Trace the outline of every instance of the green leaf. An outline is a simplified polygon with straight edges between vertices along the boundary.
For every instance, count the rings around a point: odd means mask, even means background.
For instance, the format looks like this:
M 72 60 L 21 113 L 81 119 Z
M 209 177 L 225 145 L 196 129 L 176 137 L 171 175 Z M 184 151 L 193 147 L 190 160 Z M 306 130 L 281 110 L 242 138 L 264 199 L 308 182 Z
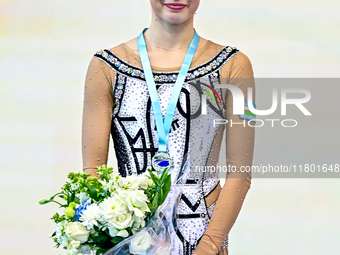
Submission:
M 72 201 L 72 194 L 67 194 L 67 204 L 71 203 Z
M 89 190 L 89 196 L 96 201 L 98 200 L 97 194 L 97 190 L 92 187 L 91 185 L 87 184 L 87 186 Z
M 124 238 L 116 236 L 116 237 L 111 238 L 111 242 L 115 244 L 119 243 L 124 240 Z
M 109 239 L 110 238 L 106 235 L 101 234 L 97 236 L 95 236 L 93 237 L 93 241 L 96 243 L 103 243 Z
M 154 183 L 158 186 L 160 186 L 159 178 L 152 172 L 150 172 L 150 176 Z
M 78 204 L 80 204 L 80 199 L 77 197 L 75 197 L 74 202 Z
M 162 204 L 165 200 L 169 192 L 171 185 L 171 175 L 168 175 L 162 188 L 162 197 L 161 202 Z
M 150 210 L 152 213 L 152 214 L 156 211 L 158 207 L 159 193 L 156 193 L 154 197 L 153 198 L 152 203 L 151 201 L 151 206 Z
M 164 202 L 162 200 L 163 198 L 163 191 L 161 188 L 159 192 L 158 204 L 160 205 Z
M 100 254 L 104 254 L 110 250 L 112 248 L 107 249 L 103 248 L 101 248 L 97 249 L 97 252 L 95 253 Z
M 71 201 L 69 202 L 74 202 L 75 197 L 75 193 L 74 191 L 71 195 Z
M 169 170 L 167 169 L 165 169 L 162 173 L 161 178 L 160 176 L 160 181 L 161 185 L 164 183 L 168 175 Z

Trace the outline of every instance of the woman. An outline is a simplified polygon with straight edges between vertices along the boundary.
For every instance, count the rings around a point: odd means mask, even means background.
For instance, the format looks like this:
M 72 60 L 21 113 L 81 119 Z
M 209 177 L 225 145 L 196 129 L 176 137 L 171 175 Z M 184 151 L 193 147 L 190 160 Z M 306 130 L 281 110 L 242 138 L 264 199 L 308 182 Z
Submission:
M 180 93 L 167 142 L 169 154 L 173 161 L 172 180 L 176 181 L 180 174 L 181 169 L 190 169 L 182 164 L 190 159 L 191 168 L 188 179 L 183 186 L 183 193 L 177 210 L 178 218 L 173 225 L 171 239 L 171 254 L 178 255 L 228 254 L 228 235 L 239 213 L 251 182 L 251 174 L 239 171 L 241 166 L 251 166 L 253 157 L 254 137 L 254 127 L 249 126 L 246 121 L 254 119 L 248 111 L 241 115 L 233 115 L 233 97 L 228 89 L 214 88 L 217 83 L 231 84 L 241 89 L 245 97 L 245 110 L 247 110 L 247 88 L 252 88 L 252 103 L 255 98 L 255 91 L 252 66 L 248 58 L 236 48 L 220 45 L 199 36 L 199 41 Z M 150 27 L 139 36 L 110 49 L 97 52 L 91 61 L 87 73 L 85 87 L 82 138 L 83 170 L 92 175 L 98 176 L 95 171 L 96 167 L 107 163 L 110 132 L 112 135 L 120 174 L 124 176 L 144 172 L 151 164 L 151 159 L 157 152 L 159 144 L 156 125 L 145 72 L 141 60 L 139 38 L 144 37 L 162 111 L 164 117 L 173 88 L 189 46 L 192 42 L 196 31 L 193 27 L 194 15 L 201 0 L 150 0 L 152 11 L 152 21 Z M 220 186 L 217 171 L 192 171 L 193 165 L 217 166 L 223 130 L 226 129 L 226 155 L 229 169 L 234 168 L 237 172 L 229 172 L 224 187 Z M 196 106 L 202 94 L 207 94 L 207 116 L 211 119 L 203 120 L 203 114 L 197 114 L 201 108 Z M 227 120 L 235 125 L 218 124 L 212 125 L 212 120 L 217 118 Z M 192 95 L 198 95 L 198 100 L 193 100 Z

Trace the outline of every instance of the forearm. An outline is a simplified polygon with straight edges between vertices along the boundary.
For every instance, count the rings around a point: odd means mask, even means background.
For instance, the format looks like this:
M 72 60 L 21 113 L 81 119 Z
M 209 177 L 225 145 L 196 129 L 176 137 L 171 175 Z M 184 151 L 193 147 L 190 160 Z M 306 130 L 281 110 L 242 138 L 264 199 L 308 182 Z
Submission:
M 195 251 L 196 255 L 213 255 L 218 254 L 221 249 L 221 247 L 226 238 L 234 224 L 238 216 L 241 209 L 247 193 L 250 188 L 251 180 L 250 178 L 243 177 L 239 174 L 233 174 L 231 173 L 221 191 L 219 197 L 217 201 L 209 224 L 207 229 Z

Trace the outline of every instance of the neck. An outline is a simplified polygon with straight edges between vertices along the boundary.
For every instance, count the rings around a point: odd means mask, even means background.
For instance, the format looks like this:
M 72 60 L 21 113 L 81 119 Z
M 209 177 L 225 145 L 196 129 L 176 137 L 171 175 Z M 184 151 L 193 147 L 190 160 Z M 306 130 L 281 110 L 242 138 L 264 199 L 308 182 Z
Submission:
M 149 28 L 144 34 L 144 36 L 149 45 L 148 46 L 148 50 L 161 51 L 159 50 L 168 51 L 184 48 L 187 49 L 193 37 L 194 33 L 193 23 L 193 19 L 191 19 L 186 22 L 179 25 L 175 25 L 167 23 L 163 21 L 156 17 L 153 12 L 152 22 Z

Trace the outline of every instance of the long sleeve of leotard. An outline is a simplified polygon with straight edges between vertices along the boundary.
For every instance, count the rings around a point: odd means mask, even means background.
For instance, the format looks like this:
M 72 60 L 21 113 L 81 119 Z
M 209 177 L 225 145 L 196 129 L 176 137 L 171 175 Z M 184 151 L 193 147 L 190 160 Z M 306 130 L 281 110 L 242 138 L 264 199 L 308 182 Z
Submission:
M 226 115 L 228 122 L 226 125 L 226 154 L 228 167 L 234 167 L 238 172 L 228 172 L 226 181 L 219 195 L 208 227 L 200 242 L 194 252 L 199 255 L 227 254 L 227 250 L 220 249 L 222 245 L 234 224 L 240 212 L 243 203 L 251 184 L 251 172 L 239 172 L 242 166 L 252 166 L 254 144 L 255 128 L 248 125 L 248 120 L 241 119 L 239 115 L 233 115 L 233 98 L 230 91 L 226 89 L 225 93 L 226 105 Z M 242 90 L 247 101 L 247 88 L 251 86 L 253 94 L 252 97 L 255 103 L 255 89 L 253 71 L 251 63 L 246 55 L 242 53 L 238 53 L 231 58 L 227 64 L 223 66 L 222 75 L 222 84 L 231 84 L 236 86 Z M 254 122 L 250 120 L 250 125 L 255 126 Z
M 112 115 L 112 111 L 114 104 L 114 99 L 112 87 L 115 80 L 115 72 L 106 64 L 100 60 L 93 57 L 88 67 L 85 83 L 83 108 L 82 127 L 82 145 L 83 167 L 83 171 L 94 176 L 98 177 L 96 170 L 97 167 L 107 163 Z

